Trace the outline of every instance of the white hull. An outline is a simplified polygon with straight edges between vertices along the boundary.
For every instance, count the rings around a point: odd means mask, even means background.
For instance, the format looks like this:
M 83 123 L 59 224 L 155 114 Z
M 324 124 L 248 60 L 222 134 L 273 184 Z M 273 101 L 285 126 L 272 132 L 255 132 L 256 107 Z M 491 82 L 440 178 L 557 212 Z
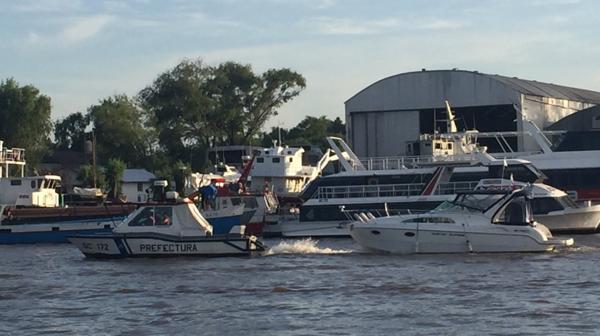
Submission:
M 499 227 L 494 230 L 465 232 L 461 224 L 443 231 L 434 229 L 398 228 L 365 227 L 351 229 L 352 238 L 363 247 L 373 251 L 402 254 L 423 253 L 463 253 L 478 252 L 482 253 L 495 252 L 541 252 L 553 250 L 558 241 L 538 239 L 529 233 L 534 228 L 510 227 Z
M 288 221 L 280 222 L 282 236 L 291 238 L 312 237 L 331 237 L 350 238 L 350 232 L 348 231 L 347 222 L 330 221 L 301 222 L 298 220 L 294 220 L 292 221 Z
M 76 236 L 68 239 L 81 250 L 84 255 L 91 257 L 116 258 L 129 257 L 154 257 L 187 256 L 213 257 L 220 256 L 247 256 L 263 250 L 262 245 L 252 238 L 239 237 L 187 237 L 183 238 L 152 234 L 146 235 L 142 234 L 136 235 L 111 235 Z
M 546 215 L 535 215 L 536 220 L 543 224 L 553 232 L 571 232 L 575 233 L 592 232 L 596 232 L 600 223 L 600 213 L 597 206 L 594 206 L 589 209 L 583 208 L 572 209 L 554 212 Z

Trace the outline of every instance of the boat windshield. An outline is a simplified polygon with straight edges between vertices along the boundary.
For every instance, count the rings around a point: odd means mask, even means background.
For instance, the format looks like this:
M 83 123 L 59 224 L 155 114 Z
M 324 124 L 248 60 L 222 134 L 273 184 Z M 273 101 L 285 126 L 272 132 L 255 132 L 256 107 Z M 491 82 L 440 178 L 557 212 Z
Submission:
M 502 194 L 460 194 L 452 201 L 448 201 L 444 202 L 434 209 L 433 211 L 437 212 L 442 211 L 446 211 L 458 209 L 465 209 L 474 212 L 482 212 L 486 210 L 506 195 Z

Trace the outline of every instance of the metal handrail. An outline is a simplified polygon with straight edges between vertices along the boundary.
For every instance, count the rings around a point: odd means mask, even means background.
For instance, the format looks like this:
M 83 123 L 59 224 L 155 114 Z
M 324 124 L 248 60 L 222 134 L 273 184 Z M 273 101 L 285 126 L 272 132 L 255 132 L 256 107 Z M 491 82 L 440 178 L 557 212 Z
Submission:
M 335 186 L 323 186 L 318 188 L 315 194 L 317 199 L 324 200 L 338 198 L 359 198 L 382 197 L 398 197 L 419 196 L 426 185 L 425 183 L 412 183 L 410 184 L 392 184 L 370 185 L 357 185 Z M 432 194 L 437 195 L 451 195 L 463 191 L 470 191 L 475 189 L 479 181 L 466 181 L 462 182 L 454 182 L 440 183 Z
M 11 149 L 3 149 L 0 153 L 0 162 L 3 163 L 13 163 L 17 164 L 21 163 L 25 164 L 25 149 L 21 148 L 13 148 Z

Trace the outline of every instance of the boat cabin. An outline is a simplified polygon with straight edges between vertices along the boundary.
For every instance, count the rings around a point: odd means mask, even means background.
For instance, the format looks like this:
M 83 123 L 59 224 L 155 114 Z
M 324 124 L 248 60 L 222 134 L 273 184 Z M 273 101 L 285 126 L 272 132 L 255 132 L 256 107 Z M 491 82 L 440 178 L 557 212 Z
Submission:
M 20 207 L 57 207 L 60 203 L 60 198 L 55 189 L 60 188 L 61 177 L 53 175 L 14 178 L 0 178 L 0 204 L 13 205 Z
M 293 196 L 299 194 L 306 184 L 318 176 L 319 172 L 316 167 L 302 165 L 302 156 L 304 152 L 304 148 L 299 148 L 275 146 L 271 148 L 265 148 L 260 151 L 255 158 L 250 174 L 252 179 L 251 187 L 251 191 L 256 192 L 262 192 L 266 190 L 272 191 L 281 196 Z

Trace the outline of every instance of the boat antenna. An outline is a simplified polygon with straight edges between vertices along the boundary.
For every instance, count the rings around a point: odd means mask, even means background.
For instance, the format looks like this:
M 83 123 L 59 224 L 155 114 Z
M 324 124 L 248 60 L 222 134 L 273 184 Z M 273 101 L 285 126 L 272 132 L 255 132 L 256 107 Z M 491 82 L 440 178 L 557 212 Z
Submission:
M 278 140 L 279 146 L 282 146 L 281 133 L 281 127 L 283 124 L 284 123 L 280 122 L 278 124 Z

